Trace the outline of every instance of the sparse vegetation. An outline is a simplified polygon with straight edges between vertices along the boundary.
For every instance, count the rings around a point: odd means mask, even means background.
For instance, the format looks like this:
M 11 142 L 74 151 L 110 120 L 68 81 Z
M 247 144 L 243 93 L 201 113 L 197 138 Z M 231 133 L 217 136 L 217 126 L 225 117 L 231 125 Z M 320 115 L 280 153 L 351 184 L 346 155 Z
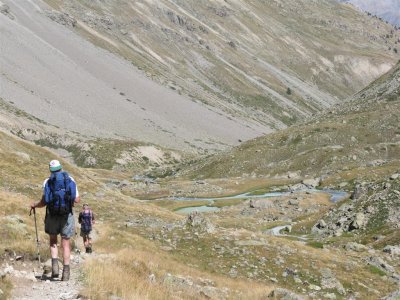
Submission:
M 311 246 L 311 247 L 319 249 L 323 249 L 324 248 L 324 244 L 322 242 L 314 241 L 310 241 L 312 242 L 308 242 L 307 245 Z
M 372 265 L 369 266 L 369 271 L 373 274 L 375 274 L 381 276 L 385 276 L 386 274 L 386 273 L 377 267 Z
M 208 154 L 215 145 L 226 147 L 221 141 L 206 140 L 202 137 L 185 138 L 184 142 L 193 153 L 185 154 L 126 139 L 89 138 L 54 127 L 16 109 L 13 104 L 0 99 L 0 111 L 36 126 L 12 127 L 13 135 L 32 140 L 35 145 L 0 131 L 0 265 L 10 264 L 23 269 L 36 263 L 33 219 L 28 216 L 29 204 L 41 196 L 43 179 L 48 176 L 47 164 L 56 154 L 47 150 L 68 150 L 78 167 L 61 158 L 63 166 L 77 180 L 82 199 L 90 204 L 96 215 L 93 256 L 77 256 L 74 262 L 83 286 L 78 297 L 94 299 L 265 299 L 278 287 L 312 298 L 383 298 L 398 288 L 399 266 L 396 262 L 400 233 L 398 228 L 400 203 L 399 88 L 400 64 L 342 106 L 332 106 L 323 114 L 301 121 L 337 101 L 325 102 L 331 92 L 339 98 L 353 92 L 369 76 L 347 68 L 353 61 L 340 55 L 354 55 L 363 70 L 377 67 L 369 61 L 393 61 L 393 51 L 387 51 L 397 36 L 383 23 L 356 15 L 364 21 L 362 29 L 345 20 L 356 13 L 341 7 L 332 18 L 333 2 L 292 2 L 290 10 L 267 2 L 228 2 L 224 4 L 196 2 L 162 2 L 166 8 L 153 10 L 154 1 L 142 3 L 138 15 L 134 4 L 122 0 L 116 8 L 114 0 L 92 3 L 73 0 L 69 6 L 59 0 L 45 0 L 55 8 L 85 18 L 75 30 L 95 43 L 133 61 L 148 75 L 184 95 L 189 89 L 193 98 L 224 109 L 232 120 L 239 116 L 276 129 L 297 123 L 289 128 L 242 143 L 236 148 L 214 154 Z M 264 47 L 264 38 L 270 33 L 261 31 L 260 17 L 267 23 L 293 20 L 286 25 L 289 31 L 276 42 L 282 47 Z M 201 14 L 214 16 L 238 32 L 234 40 L 224 31 L 224 53 L 216 56 L 222 35 L 218 26 L 209 28 Z M 14 283 L 19 289 L 23 284 L 13 274 L 0 277 L 0 291 L 8 298 Z M 43 259 L 49 258 L 47 237 L 43 230 L 44 210 L 38 210 L 39 237 Z M 209 206 L 220 208 L 214 213 L 182 215 L 175 213 L 179 208 Z M 135 105 L 126 91 L 115 86 L 113 91 L 122 97 L 123 105 Z M 295 13 L 300 4 L 314 12 L 312 18 Z M 272 191 L 288 192 L 274 197 L 258 197 Z M 280 70 L 266 62 L 282 58 Z M 243 199 L 225 199 L 221 197 L 246 193 Z M 310 54 L 310 67 L 297 58 Z M 355 78 L 352 85 L 342 79 L 350 74 Z M 157 47 L 152 43 L 161 37 L 165 44 Z M 312 81 L 296 80 L 298 72 Z M 173 137 L 175 133 L 165 128 L 157 129 Z M 275 48 L 284 52 L 281 57 L 272 55 Z M 210 149 L 200 149 L 197 145 L 203 141 Z M 253 54 L 236 59 L 244 50 Z M 32 279 L 30 285 L 48 284 Z M 189 58 L 182 47 L 191 49 Z M 150 23 L 145 14 L 150 14 L 154 21 Z M 193 198 L 182 201 L 174 200 L 180 197 Z M 198 157 L 201 150 L 208 156 Z M 367 48 L 365 32 L 370 40 Z M 337 202 L 331 197 L 340 194 Z

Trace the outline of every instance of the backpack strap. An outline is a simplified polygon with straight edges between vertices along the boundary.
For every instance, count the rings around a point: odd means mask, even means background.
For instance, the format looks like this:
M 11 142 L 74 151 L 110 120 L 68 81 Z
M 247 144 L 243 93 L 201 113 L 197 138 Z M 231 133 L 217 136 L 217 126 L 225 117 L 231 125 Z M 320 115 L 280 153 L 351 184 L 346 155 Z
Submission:
M 72 201 L 75 199 L 72 199 L 71 194 L 71 188 L 70 184 L 72 180 L 67 172 L 63 172 L 62 175 L 63 175 L 65 191 L 66 193 L 66 205 L 68 205 L 69 212 L 72 214 L 73 214 L 72 205 Z

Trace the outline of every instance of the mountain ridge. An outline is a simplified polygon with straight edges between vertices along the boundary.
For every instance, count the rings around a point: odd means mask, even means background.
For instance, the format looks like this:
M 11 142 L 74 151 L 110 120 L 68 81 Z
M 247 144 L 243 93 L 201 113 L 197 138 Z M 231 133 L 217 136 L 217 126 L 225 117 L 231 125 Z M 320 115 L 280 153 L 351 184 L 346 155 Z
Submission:
M 340 2 L 350 3 L 355 6 L 362 10 L 374 15 L 380 17 L 386 21 L 398 27 L 400 26 L 400 3 L 395 0 L 382 0 L 378 1 L 368 0 L 343 0 Z
M 69 130 L 89 133 L 97 137 L 128 138 L 195 153 L 221 150 L 244 141 L 304 120 L 336 103 L 361 88 L 393 65 L 397 56 L 382 45 L 393 43 L 397 33 L 387 39 L 384 33 L 391 31 L 389 26 L 331 1 L 319 2 L 317 8 L 303 1 L 295 5 L 287 1 L 260 4 L 239 2 L 228 4 L 221 2 L 211 5 L 203 1 L 193 3 L 192 9 L 188 3 L 176 1 L 127 3 L 74 1 L 47 1 L 50 6 L 39 0 L 28 2 L 4 1 L 10 7 L 1 24 L 9 26 L 1 38 L 10 40 L 2 50 L 12 61 L 2 61 L 2 98 L 42 120 L 61 127 L 67 125 Z M 28 79 L 20 59 L 13 60 L 17 55 L 24 56 L 25 66 L 31 53 L 35 53 Z M 26 41 L 24 45 L 19 45 L 12 30 L 19 30 L 19 39 Z M 334 8 L 340 9 L 337 18 L 327 13 Z M 307 12 L 303 17 L 296 14 L 297 8 Z M 40 53 L 29 48 L 41 44 Z M 363 25 L 349 21 L 352 15 Z M 325 34 L 316 35 L 316 28 Z M 73 47 L 73 40 L 82 45 Z M 39 79 L 47 77 L 47 83 Z M 194 12 L 194 8 L 205 15 Z M 32 36 L 39 37 L 31 42 Z

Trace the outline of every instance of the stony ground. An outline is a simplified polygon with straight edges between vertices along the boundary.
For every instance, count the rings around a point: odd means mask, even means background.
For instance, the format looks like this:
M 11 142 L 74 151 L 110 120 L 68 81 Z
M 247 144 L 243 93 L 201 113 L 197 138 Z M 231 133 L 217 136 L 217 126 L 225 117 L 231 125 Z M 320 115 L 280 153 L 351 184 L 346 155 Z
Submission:
M 51 278 L 51 260 L 41 261 L 40 266 L 38 260 L 32 260 L 28 254 L 18 255 L 14 252 L 8 252 L 4 255 L 0 269 L 0 277 L 9 279 L 13 286 L 11 297 L 12 300 L 32 300 L 55 299 L 64 300 L 85 299 L 80 293 L 84 285 L 83 281 L 83 267 L 86 262 L 99 256 L 94 252 L 90 254 L 85 253 L 80 238 L 77 240 L 73 239 L 72 244 L 71 264 L 70 281 L 61 281 L 62 271 L 62 261 L 59 259 L 60 274 L 58 278 Z M 45 245 L 40 245 L 40 254 L 46 256 L 45 252 L 49 250 Z M 98 235 L 98 231 L 94 230 L 92 236 L 93 240 L 97 239 Z
M 2 268 L 2 272 L 8 274 L 8 278 L 11 280 L 14 287 L 12 293 L 11 299 L 26 300 L 31 299 L 35 300 L 50 299 L 60 299 L 65 300 L 76 299 L 80 299 L 79 293 L 82 286 L 82 283 L 80 278 L 81 272 L 81 267 L 85 260 L 85 257 L 80 255 L 75 255 L 72 260 L 71 267 L 71 276 L 69 282 L 64 282 L 60 280 L 61 277 L 53 280 L 49 274 L 44 274 L 43 266 L 39 268 L 38 262 L 32 262 L 17 261 L 13 260 L 5 263 Z

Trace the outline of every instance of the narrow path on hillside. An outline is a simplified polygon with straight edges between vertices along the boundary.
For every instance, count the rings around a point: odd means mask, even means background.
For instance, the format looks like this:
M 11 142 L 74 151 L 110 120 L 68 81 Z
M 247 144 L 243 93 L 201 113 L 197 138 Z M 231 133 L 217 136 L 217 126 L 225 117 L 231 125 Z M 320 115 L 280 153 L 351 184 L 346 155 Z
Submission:
M 10 276 L 13 286 L 11 297 L 12 300 L 35 300 L 52 299 L 68 300 L 81 299 L 80 292 L 83 286 L 82 282 L 83 268 L 85 262 L 92 258 L 97 256 L 96 253 L 86 254 L 84 251 L 83 243 L 80 236 L 76 235 L 74 238 L 76 242 L 75 248 L 71 249 L 71 272 L 69 281 L 61 281 L 62 269 L 62 259 L 59 263 L 60 267 L 60 277 L 52 280 L 51 275 L 51 260 L 46 261 L 39 267 L 39 261 L 13 261 L 13 264 L 6 267 Z M 40 249 L 42 256 L 45 251 L 49 251 L 47 245 L 42 245 Z M 98 234 L 97 230 L 93 230 L 92 239 L 95 240 Z M 62 253 L 60 250 L 59 257 L 62 257 Z
M 80 298 L 81 283 L 79 279 L 82 272 L 82 266 L 84 262 L 84 258 L 79 254 L 74 256 L 71 262 L 71 276 L 69 281 L 60 281 L 62 271 L 60 268 L 60 278 L 55 279 L 51 279 L 51 272 L 47 275 L 43 275 L 43 269 L 38 270 L 38 262 L 21 263 L 23 264 L 12 267 L 16 268 L 10 273 L 13 286 L 13 290 L 11 299 L 26 300 L 60 299 L 67 300 Z

